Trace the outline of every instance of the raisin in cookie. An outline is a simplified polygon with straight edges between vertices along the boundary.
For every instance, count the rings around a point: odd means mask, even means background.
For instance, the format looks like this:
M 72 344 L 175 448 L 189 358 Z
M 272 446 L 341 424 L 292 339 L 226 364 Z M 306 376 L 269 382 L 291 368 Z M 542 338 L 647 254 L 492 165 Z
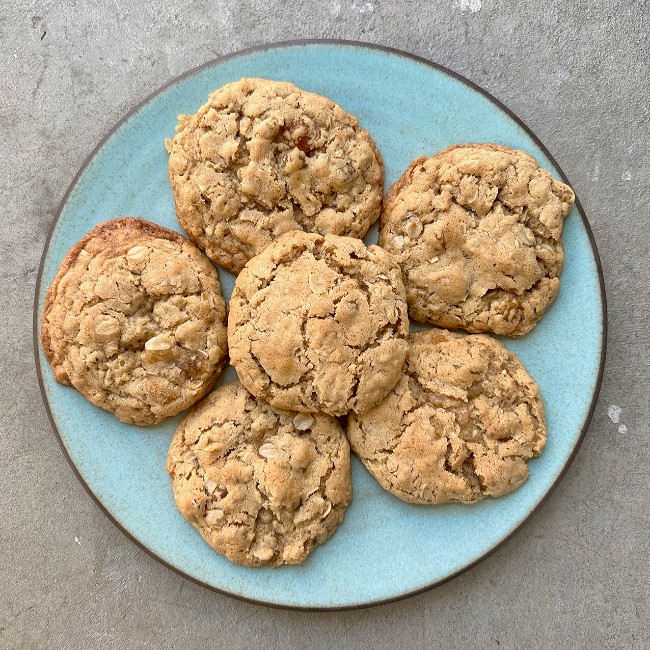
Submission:
M 343 520 L 345 509 L 351 498 L 350 459 L 349 445 L 337 420 L 324 414 L 307 414 L 278 410 L 249 394 L 238 381 L 216 389 L 183 420 L 174 437 L 169 452 L 167 464 L 178 509 L 199 532 L 210 546 L 233 561 L 247 566 L 293 564 L 302 562 L 316 545 L 325 541 Z
M 390 255 L 375 245 L 368 248 L 359 239 L 294 231 L 285 235 L 248 263 L 237 279 L 231 299 L 228 332 L 231 362 L 245 387 L 255 395 L 280 408 L 305 412 L 322 412 L 340 416 L 350 410 L 361 412 L 377 404 L 390 390 L 399 378 L 407 349 L 408 321 L 404 291 L 399 268 Z
M 216 90 L 195 115 L 180 115 L 177 135 L 167 145 L 170 151 L 169 175 L 175 198 L 178 221 L 191 238 L 218 264 L 237 274 L 247 261 L 284 233 L 291 230 L 302 230 L 324 234 L 329 233 L 363 238 L 379 215 L 383 192 L 383 165 L 381 155 L 367 131 L 360 127 L 356 118 L 325 97 L 304 91 L 289 83 L 258 79 L 243 79 Z
M 414 319 L 449 328 L 462 328 L 472 332 L 492 332 L 505 335 L 520 335 L 530 331 L 548 308 L 557 294 L 564 257 L 561 236 L 563 221 L 574 202 L 574 194 L 568 186 L 554 179 L 528 154 L 502 146 L 489 144 L 471 144 L 451 147 L 426 160 L 422 157 L 414 161 L 386 195 L 380 226 L 379 244 L 396 256 L 403 272 L 410 314 Z
M 173 231 L 139 219 L 123 218 L 99 224 L 74 246 L 63 261 L 47 294 L 42 324 L 42 345 L 58 382 L 74 387 L 92 403 L 111 412 L 123 422 L 144 425 L 158 422 L 190 406 L 208 392 L 225 364 L 227 355 L 226 312 L 217 271 L 193 243 Z
M 348 420 L 348 436 L 353 450 L 382 486 L 399 498 L 409 502 L 435 504 L 457 501 L 470 503 L 487 496 L 501 496 L 518 488 L 528 477 L 527 460 L 540 454 L 546 442 L 545 414 L 538 387 L 519 360 L 499 342 L 485 335 L 467 335 L 435 329 L 411 334 L 405 371 L 396 386 L 379 406 L 361 415 L 351 414 Z

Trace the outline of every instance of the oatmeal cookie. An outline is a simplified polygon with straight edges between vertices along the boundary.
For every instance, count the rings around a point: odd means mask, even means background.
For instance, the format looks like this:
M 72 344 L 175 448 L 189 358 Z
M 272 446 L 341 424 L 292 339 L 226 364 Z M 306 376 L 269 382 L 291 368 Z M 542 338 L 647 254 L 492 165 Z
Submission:
M 111 412 L 123 422 L 141 425 L 156 423 L 192 405 L 208 392 L 225 364 L 227 355 L 226 312 L 217 271 L 194 244 L 180 235 L 158 225 L 134 218 L 121 218 L 99 224 L 74 246 L 63 261 L 47 294 L 42 323 L 42 346 L 58 382 L 72 386 L 94 404 Z
M 245 387 L 255 395 L 280 408 L 305 412 L 322 412 L 340 416 L 350 410 L 361 412 L 377 404 L 390 390 L 399 378 L 407 349 L 408 321 L 404 291 L 399 268 L 390 255 L 375 245 L 368 248 L 359 239 L 294 231 L 285 235 L 248 263 L 237 279 L 231 299 L 228 332 L 231 362 Z
M 528 478 L 527 460 L 540 454 L 546 442 L 545 414 L 538 387 L 519 360 L 500 343 L 486 335 L 466 335 L 437 329 L 412 334 L 404 373 L 388 397 L 376 407 L 361 415 L 351 414 L 348 419 L 348 437 L 353 450 L 382 486 L 400 499 L 414 503 L 437 504 L 452 502 L 472 503 L 488 495 L 497 497 L 515 490 Z
M 177 507 L 184 517 L 195 527 L 210 546 L 234 562 L 249 566 L 295 564 L 302 562 L 316 545 L 325 541 L 343 520 L 345 510 L 351 498 L 350 461 L 349 445 L 337 420 L 324 414 L 307 414 L 278 410 L 249 394 L 238 381 L 216 389 L 183 420 L 172 441 L 167 463 Z
M 472 332 L 492 332 L 504 335 L 520 335 L 530 331 L 548 308 L 557 294 L 564 257 L 561 235 L 563 222 L 574 201 L 573 190 L 555 179 L 528 154 L 502 146 L 490 144 L 468 144 L 449 148 L 425 160 L 423 156 L 415 161 L 387 193 L 380 222 L 379 244 L 396 257 L 403 272 L 410 314 L 414 319 L 449 328 L 462 328 Z
M 381 156 L 369 133 L 360 127 L 356 118 L 325 97 L 299 89 L 291 83 L 249 78 L 228 84 L 215 91 L 195 115 L 182 115 L 173 141 L 169 141 L 169 176 L 174 193 L 178 222 L 214 262 L 237 274 L 246 262 L 288 230 L 301 230 L 324 234 L 329 233 L 363 238 L 379 215 L 383 192 L 383 165 Z

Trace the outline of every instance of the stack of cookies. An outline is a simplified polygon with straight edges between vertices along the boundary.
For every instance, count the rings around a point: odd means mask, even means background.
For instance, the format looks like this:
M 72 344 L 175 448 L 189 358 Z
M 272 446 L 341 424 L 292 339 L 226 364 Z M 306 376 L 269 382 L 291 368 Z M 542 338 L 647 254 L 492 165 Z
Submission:
M 556 297 L 563 260 L 561 228 L 574 200 L 572 189 L 552 178 L 530 155 L 496 144 L 455 145 L 429 158 L 417 158 L 383 198 L 383 162 L 375 143 L 354 117 L 329 100 L 284 82 L 245 78 L 216 90 L 194 116 L 181 116 L 176 136 L 166 142 L 178 221 L 190 239 L 139 218 L 120 218 L 97 225 L 69 252 L 47 294 L 41 340 L 56 377 L 127 424 L 156 424 L 196 403 L 173 437 L 167 463 L 177 507 L 213 549 L 246 566 L 297 564 L 336 530 L 351 499 L 350 446 L 381 486 L 403 500 L 422 504 L 467 503 L 512 492 L 528 478 L 527 460 L 540 454 L 547 439 L 544 410 L 538 387 L 516 356 L 488 334 L 523 335 L 532 329 Z M 237 276 L 227 316 L 217 272 L 211 261 Z M 229 356 L 240 380 L 212 390 Z M 379 218 L 379 246 L 365 246 L 362 239 Z M 409 317 L 436 327 L 409 334 Z

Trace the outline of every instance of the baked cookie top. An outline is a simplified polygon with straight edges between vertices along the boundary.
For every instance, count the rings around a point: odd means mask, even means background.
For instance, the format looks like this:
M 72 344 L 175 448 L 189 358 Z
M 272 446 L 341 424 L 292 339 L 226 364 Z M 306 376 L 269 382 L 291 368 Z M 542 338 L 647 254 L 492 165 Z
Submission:
M 435 504 L 457 501 L 472 503 L 488 495 L 496 497 L 513 491 L 527 479 L 529 472 L 525 461 L 540 454 L 546 442 L 545 414 L 538 387 L 519 360 L 499 342 L 485 335 L 465 335 L 444 330 L 434 329 L 411 335 L 405 371 L 396 386 L 381 404 L 361 415 L 351 414 L 348 419 L 348 437 L 353 450 L 382 486 L 399 498 L 409 502 Z
M 252 393 L 277 407 L 304 412 L 322 412 L 339 416 L 350 410 L 363 411 L 377 404 L 390 390 L 399 378 L 407 349 L 408 321 L 404 291 L 399 268 L 388 253 L 375 246 L 366 247 L 361 240 L 333 235 L 320 235 L 295 231 L 285 235 L 248 263 L 237 278 L 231 299 L 228 332 L 231 362 L 245 387 Z
M 121 218 L 99 224 L 71 249 L 63 261 L 47 294 L 42 323 L 42 345 L 58 382 L 73 386 L 94 404 L 111 412 L 123 422 L 141 425 L 156 423 L 190 406 L 208 392 L 225 364 L 227 351 L 226 312 L 217 271 L 192 242 L 167 228 L 135 218 Z
M 450 147 L 428 159 L 417 158 L 387 193 L 380 222 L 379 244 L 394 255 L 402 268 L 410 313 L 414 319 L 449 328 L 462 328 L 472 332 L 492 332 L 504 335 L 520 335 L 530 331 L 551 304 L 557 294 L 564 257 L 561 236 L 563 222 L 574 201 L 573 190 L 555 179 L 528 154 L 507 147 L 490 144 L 469 144 Z
M 197 529 L 209 545 L 233 561 L 247 566 L 293 564 L 302 562 L 316 545 L 325 541 L 341 522 L 351 497 L 349 444 L 337 420 L 324 414 L 307 414 L 278 410 L 250 395 L 238 381 L 216 389 L 183 420 L 171 443 L 167 464 L 178 509 Z
M 214 262 L 237 274 L 246 262 L 287 231 L 296 230 L 343 235 L 363 238 L 379 215 L 383 193 L 383 165 L 381 156 L 369 133 L 360 127 L 356 118 L 325 97 L 299 89 L 291 83 L 249 78 L 223 86 L 215 91 L 195 115 L 180 115 L 176 136 L 169 143 L 169 175 L 175 198 L 177 215 L 180 225 Z

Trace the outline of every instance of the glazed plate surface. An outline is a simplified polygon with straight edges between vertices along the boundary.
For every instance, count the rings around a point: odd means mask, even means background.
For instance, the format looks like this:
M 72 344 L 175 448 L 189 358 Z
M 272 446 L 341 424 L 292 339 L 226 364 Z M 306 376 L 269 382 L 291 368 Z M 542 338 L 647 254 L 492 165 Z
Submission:
M 202 584 L 237 597 L 271 605 L 302 608 L 347 608 L 371 605 L 403 597 L 435 586 L 475 564 L 506 540 L 524 522 L 558 482 L 575 453 L 586 430 L 597 394 L 604 360 L 605 304 L 599 261 L 586 219 L 577 202 L 566 220 L 563 237 L 566 260 L 559 297 L 533 332 L 521 338 L 502 340 L 518 355 L 540 386 L 547 413 L 549 440 L 541 457 L 529 463 L 531 477 L 518 491 L 499 499 L 487 499 L 473 506 L 423 507 L 404 503 L 382 490 L 356 458 L 352 459 L 353 501 L 339 530 L 300 566 L 254 569 L 237 566 L 211 550 L 176 510 L 165 465 L 168 446 L 181 416 L 146 429 L 126 425 L 89 403 L 73 389 L 57 384 L 40 347 L 36 345 L 37 368 L 52 424 L 76 473 L 100 506 L 123 531 L 163 563 Z M 354 43 L 321 41 L 280 44 L 239 53 L 205 65 L 173 81 L 130 112 L 89 157 L 66 195 L 43 256 L 35 304 L 35 334 L 38 338 L 45 294 L 67 250 L 99 221 L 126 215 L 137 216 L 179 231 L 167 171 L 165 139 L 173 136 L 178 114 L 195 112 L 213 89 L 247 75 L 290 81 L 304 89 L 327 96 L 358 117 L 362 126 L 370 131 L 384 157 L 387 190 L 415 157 L 434 153 L 456 142 L 497 142 L 529 152 L 558 179 L 564 175 L 534 135 L 506 109 L 480 89 L 447 70 L 401 52 Z M 227 301 L 233 288 L 233 277 L 219 269 Z M 221 381 L 235 378 L 230 367 Z M 366 243 L 377 241 L 374 228 Z

